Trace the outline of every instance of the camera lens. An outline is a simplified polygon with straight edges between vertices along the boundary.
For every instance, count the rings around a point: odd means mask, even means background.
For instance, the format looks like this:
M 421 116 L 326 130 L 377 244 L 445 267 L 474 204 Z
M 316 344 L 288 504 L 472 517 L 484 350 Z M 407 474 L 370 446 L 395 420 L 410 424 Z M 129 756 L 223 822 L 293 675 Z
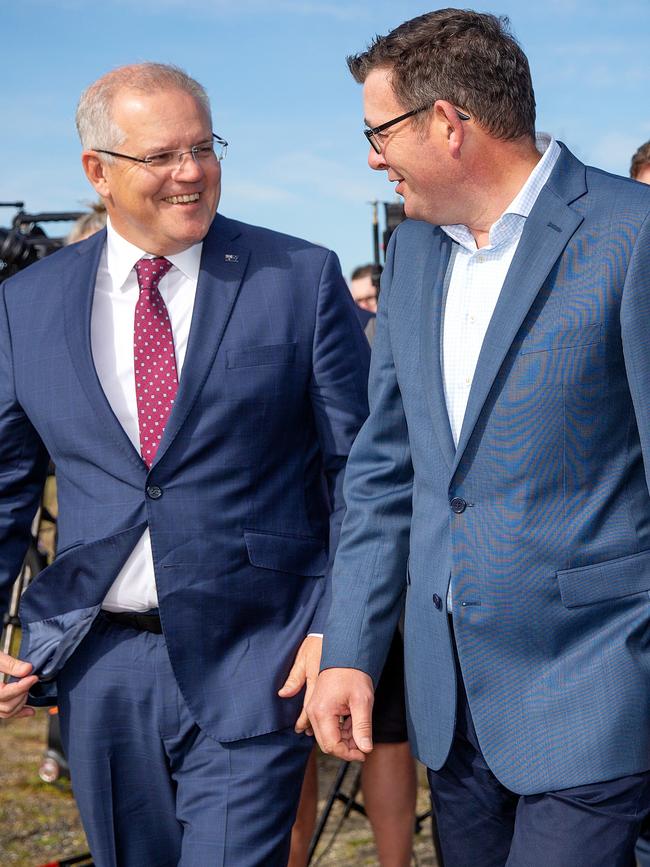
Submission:
M 15 229 L 8 230 L 0 228 L 0 259 L 7 267 L 13 266 L 17 269 L 23 268 L 37 260 L 38 256 L 38 252 L 25 236 L 19 230 Z

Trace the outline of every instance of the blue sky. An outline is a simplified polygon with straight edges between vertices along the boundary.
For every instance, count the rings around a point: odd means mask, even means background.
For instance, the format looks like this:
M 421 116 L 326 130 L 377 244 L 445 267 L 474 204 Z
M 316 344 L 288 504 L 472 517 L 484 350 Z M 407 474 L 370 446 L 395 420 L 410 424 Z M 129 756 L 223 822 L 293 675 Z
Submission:
M 231 143 L 224 171 L 221 213 L 302 236 L 337 250 L 345 273 L 372 256 L 369 199 L 392 199 L 392 186 L 367 167 L 360 88 L 348 74 L 344 57 L 363 49 L 375 33 L 386 33 L 403 20 L 435 8 L 429 3 L 390 0 L 276 0 L 102 0 L 2 0 L 0 69 L 1 77 L 2 156 L 0 163 L 0 201 L 23 199 L 30 210 L 76 209 L 93 197 L 82 171 L 73 117 L 79 92 L 111 67 L 141 59 L 178 63 L 205 85 L 213 101 L 214 129 Z M 510 16 L 512 28 L 530 59 L 538 106 L 538 128 L 555 133 L 584 161 L 626 175 L 632 152 L 650 136 L 650 3 L 646 0 L 546 0 L 542 4 L 499 0 L 473 7 Z M 0 226 L 9 226 L 13 211 L 1 209 Z

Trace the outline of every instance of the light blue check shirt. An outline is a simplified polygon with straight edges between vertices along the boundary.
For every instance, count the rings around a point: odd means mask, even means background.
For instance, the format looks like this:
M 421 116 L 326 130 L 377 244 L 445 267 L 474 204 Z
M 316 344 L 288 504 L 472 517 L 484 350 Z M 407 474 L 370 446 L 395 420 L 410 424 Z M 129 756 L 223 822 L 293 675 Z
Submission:
M 465 225 L 449 225 L 440 227 L 455 243 L 456 247 L 448 282 L 443 321 L 442 360 L 445 397 L 454 443 L 458 443 L 472 383 L 481 347 L 509 268 L 522 235 L 525 223 L 542 188 L 546 183 L 561 152 L 556 140 L 542 133 L 536 136 L 536 146 L 542 157 L 513 201 L 489 230 L 489 245 L 479 249 L 470 230 Z M 450 584 L 447 599 L 448 612 L 452 607 L 452 593 Z
M 542 156 L 519 193 L 497 221 L 490 227 L 488 245 L 479 249 L 470 230 L 465 225 L 447 225 L 440 228 L 457 244 L 447 291 L 444 315 L 442 357 L 445 397 L 454 441 L 457 445 L 480 350 L 506 276 L 521 237 L 526 220 L 542 188 L 546 183 L 560 153 L 560 148 L 556 141 L 546 134 L 537 134 L 536 145 Z

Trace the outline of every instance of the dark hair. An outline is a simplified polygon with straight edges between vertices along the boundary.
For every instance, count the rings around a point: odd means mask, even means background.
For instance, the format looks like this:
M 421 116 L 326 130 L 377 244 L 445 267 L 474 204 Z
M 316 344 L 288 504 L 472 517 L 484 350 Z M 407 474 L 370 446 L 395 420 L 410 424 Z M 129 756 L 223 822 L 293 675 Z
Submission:
M 650 141 L 648 141 L 640 146 L 632 158 L 630 169 L 630 177 L 636 179 L 645 165 L 650 165 Z
M 375 264 L 364 264 L 356 267 L 353 271 L 351 275 L 350 279 L 353 280 L 359 279 L 368 276 L 372 276 L 376 268 Z
M 357 83 L 363 83 L 372 69 L 385 68 L 391 70 L 391 82 L 395 95 L 406 109 L 414 109 L 444 99 L 465 110 L 493 137 L 504 140 L 513 140 L 535 134 L 535 101 L 528 61 L 517 41 L 509 31 L 509 18 L 469 10 L 441 9 L 406 21 L 386 36 L 377 36 L 365 52 L 347 58 L 348 66 Z

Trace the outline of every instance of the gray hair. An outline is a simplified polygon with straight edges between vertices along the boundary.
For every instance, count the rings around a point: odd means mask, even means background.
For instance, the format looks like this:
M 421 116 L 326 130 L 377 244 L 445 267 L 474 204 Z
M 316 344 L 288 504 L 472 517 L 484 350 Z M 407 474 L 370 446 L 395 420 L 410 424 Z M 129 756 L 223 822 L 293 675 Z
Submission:
M 104 75 L 88 87 L 81 95 L 76 112 L 76 125 L 83 149 L 114 149 L 124 141 L 126 135 L 112 119 L 112 103 L 119 91 L 126 89 L 148 92 L 166 90 L 179 90 L 190 94 L 204 110 L 209 119 L 211 115 L 210 101 L 205 88 L 180 68 L 174 65 L 150 62 L 121 66 Z M 113 157 L 106 157 L 107 161 L 112 161 Z

